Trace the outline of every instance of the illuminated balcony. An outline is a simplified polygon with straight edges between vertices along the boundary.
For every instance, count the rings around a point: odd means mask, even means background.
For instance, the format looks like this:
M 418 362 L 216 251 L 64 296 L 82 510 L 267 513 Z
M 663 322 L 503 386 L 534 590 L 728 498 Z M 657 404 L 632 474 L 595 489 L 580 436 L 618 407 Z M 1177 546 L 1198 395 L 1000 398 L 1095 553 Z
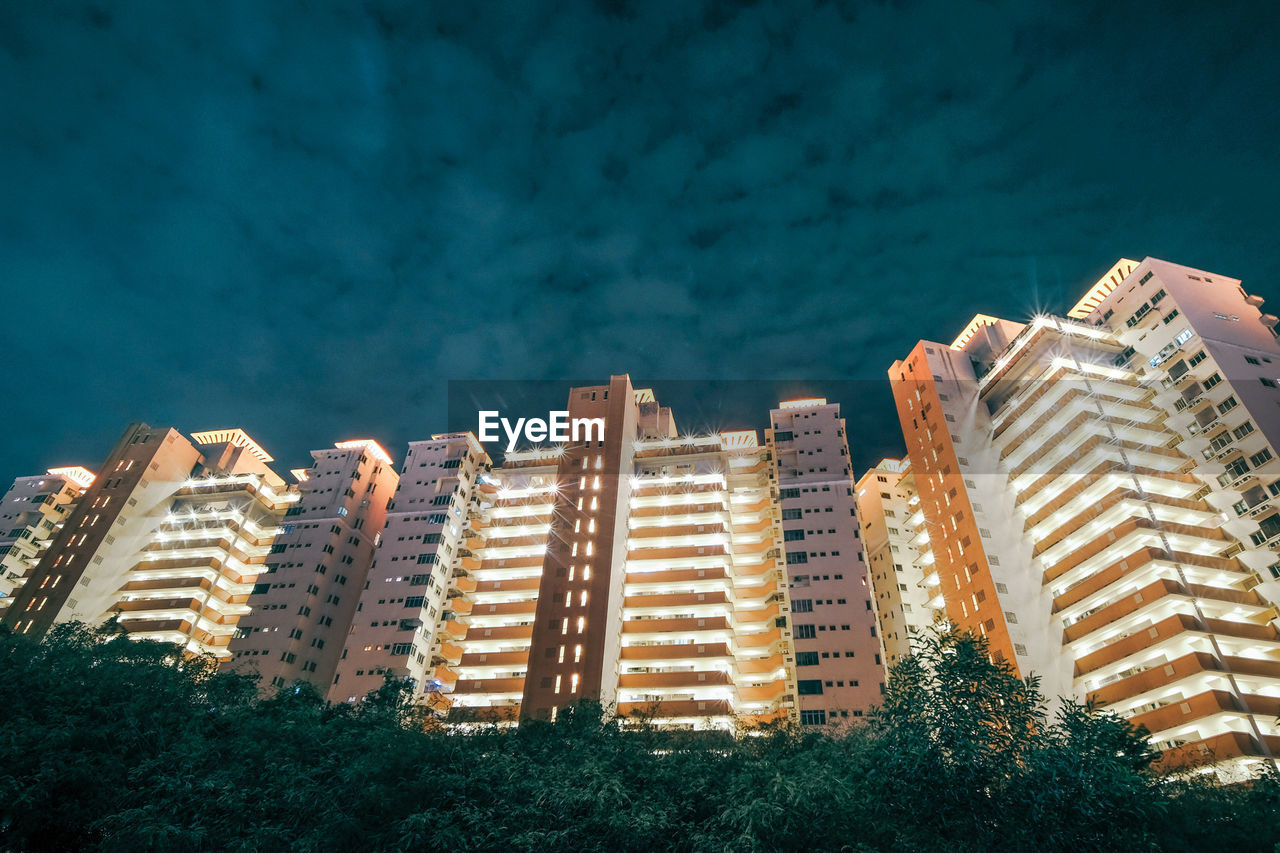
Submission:
M 689 718 L 691 722 L 704 723 L 708 722 L 707 718 L 721 717 L 730 718 L 734 712 L 730 700 L 670 700 L 666 701 L 644 701 L 618 702 L 617 713 L 623 717 L 637 716 L 656 720 L 678 720 L 682 718 Z

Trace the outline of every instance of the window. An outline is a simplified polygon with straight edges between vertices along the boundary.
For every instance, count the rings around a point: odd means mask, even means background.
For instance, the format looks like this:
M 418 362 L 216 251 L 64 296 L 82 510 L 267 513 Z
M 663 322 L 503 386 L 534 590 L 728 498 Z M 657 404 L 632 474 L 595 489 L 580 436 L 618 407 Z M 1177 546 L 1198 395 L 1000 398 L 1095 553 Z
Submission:
M 1245 361 L 1251 365 L 1260 366 L 1261 362 L 1257 359 L 1253 357 L 1249 356 L 1245 356 Z
M 1260 377 L 1259 380 L 1261 384 L 1267 387 L 1272 388 L 1276 388 L 1277 384 L 1275 380 L 1265 377 Z
M 424 600 L 424 596 L 410 596 L 405 599 L 404 606 L 407 608 L 422 607 Z
M 802 518 L 802 510 L 798 508 L 792 509 L 784 509 L 782 512 L 782 520 L 794 520 Z
M 1240 439 L 1253 432 L 1254 428 L 1250 421 L 1246 421 L 1232 431 L 1234 436 L 1238 439 Z
M 796 657 L 796 666 L 814 666 L 819 664 L 819 652 L 797 652 Z
M 1251 535 L 1251 539 L 1255 545 L 1260 545 L 1270 539 L 1280 534 L 1280 515 L 1273 514 L 1264 519 L 1259 524 L 1261 530 Z
M 802 564 L 807 563 L 808 559 L 807 553 L 803 552 L 798 552 L 796 553 L 787 553 L 786 560 L 787 564 Z
M 1267 448 L 1264 449 L 1250 457 L 1250 462 L 1255 468 L 1264 464 L 1272 458 L 1272 452 Z
M 813 611 L 813 599 L 796 599 L 792 601 L 792 611 L 798 613 L 805 613 Z
M 811 624 L 797 624 L 795 627 L 795 639 L 813 639 L 816 635 L 815 626 Z
M 816 679 L 810 680 L 798 680 L 797 685 L 799 695 L 815 695 L 823 693 L 823 681 Z
M 407 655 L 411 653 L 412 643 L 397 643 L 392 645 L 391 650 L 391 654 L 394 656 Z
M 1228 482 L 1234 480 L 1248 472 L 1249 468 L 1243 457 L 1237 457 L 1225 466 Z
M 802 710 L 800 715 L 802 725 L 826 725 L 826 712 L 823 710 Z
M 1238 403 L 1234 396 L 1230 396 L 1216 407 L 1219 414 L 1223 414 L 1235 408 L 1238 404 Z
M 1135 313 L 1126 320 L 1126 326 L 1131 328 L 1137 325 L 1152 309 L 1151 303 L 1143 303 L 1135 312 Z
M 1150 301 L 1152 305 L 1156 305 L 1167 295 L 1165 290 L 1161 289 L 1152 296 Z
M 1206 390 L 1214 387 L 1222 381 L 1221 375 L 1215 372 L 1205 379 L 1203 385 Z
M 1206 353 L 1202 350 L 1190 357 L 1188 361 L 1188 366 L 1193 367 L 1204 361 L 1207 357 Z
M 784 541 L 796 541 L 805 539 L 805 531 L 802 529 L 790 529 L 788 530 L 784 530 Z

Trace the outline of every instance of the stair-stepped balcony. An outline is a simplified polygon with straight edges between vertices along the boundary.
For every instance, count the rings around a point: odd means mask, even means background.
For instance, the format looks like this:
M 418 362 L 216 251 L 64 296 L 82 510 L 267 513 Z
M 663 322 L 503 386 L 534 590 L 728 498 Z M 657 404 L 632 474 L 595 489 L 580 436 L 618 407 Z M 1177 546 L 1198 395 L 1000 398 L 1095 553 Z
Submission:
M 727 594 L 721 590 L 711 592 L 687 592 L 641 595 L 629 595 L 624 598 L 624 616 L 629 617 L 644 614 L 658 615 L 667 610 L 680 610 L 691 606 L 728 605 L 730 600 Z
M 1269 608 L 1255 593 L 1231 589 L 1192 585 L 1187 589 L 1174 579 L 1158 579 L 1149 584 L 1091 612 L 1081 614 L 1065 625 L 1063 637 L 1064 644 L 1084 642 L 1090 645 L 1106 641 L 1111 634 L 1149 627 L 1149 623 L 1175 612 L 1193 614 L 1197 605 L 1210 618 L 1229 617 L 1259 624 L 1264 621 Z
M 738 657 L 736 663 L 739 675 L 749 675 L 785 677 L 785 660 L 782 654 L 772 654 L 767 656 L 755 657 Z
M 735 634 L 734 644 L 740 649 L 772 649 L 784 640 L 783 629 L 772 623 L 761 623 L 770 626 L 757 631 L 740 631 Z
M 651 571 L 628 571 L 625 577 L 625 586 L 628 594 L 632 594 L 668 588 L 675 584 L 687 589 L 701 591 L 720 591 L 729 592 L 732 588 L 732 581 L 725 566 L 715 566 L 706 568 L 686 567 L 659 568 Z
M 499 618 L 515 616 L 530 618 L 536 611 L 536 599 L 531 598 L 522 600 L 476 604 L 466 599 L 459 598 L 450 601 L 450 608 L 460 616 L 470 616 L 469 625 L 474 626 L 481 624 L 487 617 Z
M 466 696 L 483 697 L 488 700 L 501 699 L 520 699 L 524 689 L 525 678 L 508 677 L 504 678 L 471 679 L 459 678 L 451 692 L 456 703 L 462 697 Z
M 508 600 L 523 600 L 535 598 L 541 583 L 540 576 L 509 578 L 497 580 L 477 580 L 475 589 L 467 597 L 477 604 L 495 601 Z
M 1234 545 L 1234 539 L 1222 530 L 1167 522 L 1155 523 L 1145 517 L 1135 517 L 1106 531 L 1106 536 L 1084 537 L 1080 541 L 1066 540 L 1039 557 L 1045 563 L 1044 582 L 1054 588 L 1069 585 L 1108 564 L 1125 553 L 1143 545 L 1162 548 L 1166 540 L 1172 549 L 1192 555 L 1212 549 L 1220 549 Z
M 636 640 L 655 639 L 675 635 L 686 638 L 696 639 L 700 642 L 713 641 L 717 638 L 726 643 L 733 632 L 726 616 L 711 616 L 707 617 L 687 616 L 652 619 L 640 619 L 630 618 L 623 622 L 622 631 L 627 638 Z
M 1158 764 L 1158 768 L 1168 770 L 1196 767 L 1212 762 L 1220 768 L 1229 763 L 1250 763 L 1267 755 L 1280 755 L 1280 737 L 1266 737 L 1267 751 L 1248 733 L 1234 731 L 1214 736 L 1207 739 L 1183 744 L 1165 749 Z
M 729 672 L 720 670 L 690 670 L 654 672 L 625 672 L 619 676 L 619 689 L 630 693 L 640 692 L 649 693 L 669 691 L 673 693 L 686 693 L 692 688 L 732 687 L 733 683 Z
M 532 636 L 532 624 L 495 627 L 483 627 L 479 626 L 469 629 L 464 628 L 462 636 L 466 641 L 464 647 L 470 649 L 478 643 L 489 641 L 503 641 L 516 640 L 529 641 Z M 444 625 L 450 625 L 447 621 Z
M 1249 692 L 1258 692 L 1280 688 L 1280 668 L 1275 662 L 1229 657 L 1220 662 L 1209 652 L 1193 651 L 1171 660 L 1155 662 L 1148 668 L 1138 667 L 1088 691 L 1087 698 L 1105 707 L 1128 700 L 1137 702 L 1146 695 L 1166 692 L 1170 685 L 1179 684 L 1187 695 L 1227 684 L 1224 674 L 1229 671 L 1237 675 L 1237 681 L 1248 681 L 1240 676 L 1257 676 L 1257 686 Z
M 633 501 L 629 517 L 635 520 L 645 520 L 686 515 L 722 518 L 728 510 L 728 500 L 723 498 L 715 501 L 697 500 L 677 504 L 671 503 L 646 502 L 638 505 Z
M 527 649 L 514 651 L 466 652 L 461 654 L 455 668 L 477 671 L 484 668 L 505 669 L 527 669 L 529 658 L 529 650 Z
M 639 526 L 631 528 L 628 539 L 628 546 L 632 548 L 653 547 L 652 540 L 669 540 L 682 543 L 711 543 L 723 540 L 727 533 L 727 528 L 723 521 L 700 523 L 691 522 L 667 525 Z
M 673 665 L 690 661 L 701 661 L 707 663 L 718 661 L 727 667 L 732 664 L 733 656 L 727 643 L 721 642 L 699 643 L 695 642 L 654 645 L 623 645 L 620 651 L 620 657 L 624 667 L 635 662 L 646 662 L 650 666 Z
M 1054 585 L 1054 611 L 1069 622 L 1125 595 L 1126 588 L 1134 584 L 1141 586 L 1160 578 L 1178 580 L 1179 569 L 1189 583 L 1222 586 L 1225 578 L 1227 584 L 1239 583 L 1247 570 L 1237 560 L 1175 551 L 1172 556 L 1176 566 L 1158 545 L 1147 545 L 1122 556 L 1103 568 L 1081 576 L 1074 582 Z M 1113 586 L 1124 580 L 1123 586 Z
M 627 555 L 628 569 L 631 569 L 633 564 L 645 561 L 661 561 L 665 563 L 678 563 L 696 559 L 701 561 L 697 565 L 727 558 L 731 553 L 725 543 L 717 544 L 706 543 L 702 544 L 672 545 L 665 547 L 648 547 L 629 550 Z
M 1101 648 L 1078 658 L 1075 663 L 1075 677 L 1080 678 L 1109 674 L 1107 668 L 1126 669 L 1134 656 L 1143 660 L 1149 659 L 1154 651 L 1166 651 L 1161 660 L 1177 657 L 1184 653 L 1201 648 L 1202 644 L 1198 642 L 1205 634 L 1193 615 L 1175 614 L 1159 621 L 1144 630 L 1126 637 L 1113 640 Z
M 679 724 L 683 723 L 691 727 L 713 727 L 718 719 L 726 726 L 732 722 L 734 707 L 729 699 L 665 699 L 655 698 L 632 701 L 621 701 L 617 703 L 617 712 L 620 716 L 645 718 L 658 722 Z
M 740 684 L 737 691 L 740 706 L 767 705 L 773 705 L 789 695 L 787 683 L 782 679 L 777 679 L 762 684 L 745 686 Z

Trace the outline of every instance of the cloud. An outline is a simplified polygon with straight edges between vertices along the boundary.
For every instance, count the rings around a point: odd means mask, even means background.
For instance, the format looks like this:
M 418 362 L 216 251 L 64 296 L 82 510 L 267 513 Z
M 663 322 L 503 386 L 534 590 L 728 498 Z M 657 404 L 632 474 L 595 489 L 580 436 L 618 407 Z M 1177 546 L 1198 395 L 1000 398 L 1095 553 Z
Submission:
M 1118 256 L 1151 254 L 1236 275 L 1265 296 L 1280 272 L 1272 231 L 1280 186 L 1273 148 L 1279 129 L 1273 17 L 1226 11 L 1202 22 L 1188 10 L 1155 16 L 1110 5 L 993 3 L 958 12 L 953 3 L 430 4 L 386 1 L 363 4 L 9 4 L 0 10 L 0 106 L 9 124 L 0 142 L 0 261 L 9 311 L 1 342 L 27 416 L 8 418 L 0 468 L 12 476 L 64 461 L 94 464 L 130 418 L 172 423 L 186 430 L 244 422 L 279 459 L 306 461 L 306 450 L 351 434 L 372 434 L 393 446 L 443 428 L 449 378 L 549 378 L 630 372 L 641 382 L 673 377 L 875 380 L 920 337 L 947 340 L 977 311 L 1015 316 L 1066 305 Z M 879 451 L 896 440 L 892 412 L 882 402 L 852 440 Z M 695 406 L 686 385 L 671 403 Z

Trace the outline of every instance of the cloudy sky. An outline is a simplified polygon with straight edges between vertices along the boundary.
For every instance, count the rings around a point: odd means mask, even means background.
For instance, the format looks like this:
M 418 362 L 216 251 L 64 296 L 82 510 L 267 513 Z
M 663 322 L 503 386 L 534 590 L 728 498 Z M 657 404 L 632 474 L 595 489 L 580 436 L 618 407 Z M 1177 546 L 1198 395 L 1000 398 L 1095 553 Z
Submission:
M 884 370 L 922 337 L 949 341 L 975 311 L 1022 317 L 1039 308 L 1063 309 L 1118 257 L 1158 256 L 1242 278 L 1251 291 L 1280 299 L 1277 16 L 1264 4 L 1231 4 L 1202 17 L 1185 4 L 988 3 L 690 2 L 513 3 L 370 2 L 68 3 L 0 3 L 0 278 L 6 309 L 0 346 L 8 370 L 0 478 L 73 462 L 95 466 L 130 420 L 174 425 L 185 431 L 241 424 L 288 466 L 336 439 L 372 435 L 394 448 L 448 426 L 448 380 L 601 377 L 626 371 L 661 394 L 665 379 L 757 379 L 758 398 L 715 405 L 763 425 L 771 398 L 833 380 L 857 380 L 846 405 L 860 462 L 898 446 Z M 693 411 L 693 385 L 679 384 L 670 403 Z

